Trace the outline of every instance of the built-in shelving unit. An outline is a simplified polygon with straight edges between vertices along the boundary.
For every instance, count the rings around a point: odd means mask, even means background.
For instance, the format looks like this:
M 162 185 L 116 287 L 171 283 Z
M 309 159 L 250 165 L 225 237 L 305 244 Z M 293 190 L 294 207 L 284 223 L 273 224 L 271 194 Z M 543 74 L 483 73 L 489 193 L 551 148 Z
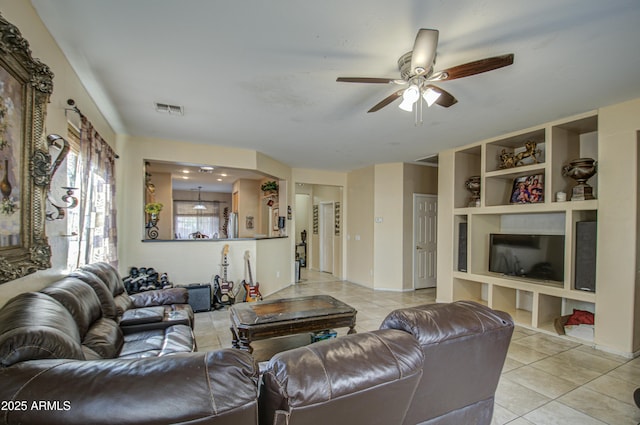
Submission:
M 576 223 L 582 221 L 598 221 L 598 200 L 570 201 L 571 191 L 576 181 L 562 175 L 563 166 L 573 159 L 587 157 L 598 159 L 598 115 L 594 112 L 484 141 L 454 150 L 452 178 L 453 223 L 452 246 L 453 263 L 451 295 L 453 300 L 470 299 L 511 314 L 518 324 L 555 333 L 553 320 L 578 308 L 595 312 L 596 293 L 575 289 L 575 235 Z M 564 234 L 564 276 L 562 281 L 544 281 L 503 275 L 489 272 L 489 237 L 490 233 Z M 519 204 L 511 202 L 515 179 L 539 175 L 543 185 L 543 197 L 540 202 Z M 536 159 L 529 157 L 523 160 L 522 165 L 509 168 L 501 168 L 500 154 L 517 155 L 525 150 L 525 143 L 531 141 L 536 144 Z M 470 194 L 464 183 L 472 176 L 481 176 L 480 204 L 476 207 L 469 207 Z M 459 251 L 461 231 L 466 231 L 466 257 Z M 597 199 L 597 175 L 589 180 Z M 567 202 L 558 202 L 555 195 L 565 191 Z

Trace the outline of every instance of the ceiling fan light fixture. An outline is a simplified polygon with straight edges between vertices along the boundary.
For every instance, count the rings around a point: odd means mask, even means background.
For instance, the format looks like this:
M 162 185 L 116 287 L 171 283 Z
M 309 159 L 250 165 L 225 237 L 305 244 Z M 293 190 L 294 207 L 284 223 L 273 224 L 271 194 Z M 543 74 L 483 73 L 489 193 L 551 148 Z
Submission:
M 402 103 L 398 107 L 410 113 L 413 109 L 413 104 L 419 99 L 420 95 L 420 91 L 418 86 L 412 84 L 404 91 L 402 95 L 403 99 Z
M 432 106 L 439 98 L 441 95 L 441 93 L 429 87 L 424 91 L 422 95 L 427 104 L 428 107 Z
M 410 101 L 408 101 L 405 99 L 400 103 L 398 107 L 403 110 L 408 112 L 412 112 L 413 110 L 413 106 L 414 102 Z

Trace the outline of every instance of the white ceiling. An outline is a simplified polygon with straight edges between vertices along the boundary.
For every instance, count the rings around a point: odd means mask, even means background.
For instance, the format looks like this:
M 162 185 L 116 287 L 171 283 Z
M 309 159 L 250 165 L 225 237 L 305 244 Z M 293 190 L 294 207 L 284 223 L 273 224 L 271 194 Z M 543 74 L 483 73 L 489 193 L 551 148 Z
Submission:
M 346 171 L 377 163 L 415 160 L 457 146 L 634 98 L 640 97 L 640 2 L 636 0 L 394 0 L 270 0 L 30 0 L 110 124 L 119 133 L 247 148 L 263 152 L 293 167 Z M 397 102 L 373 114 L 365 111 L 396 90 L 398 86 L 336 83 L 337 76 L 399 77 L 396 60 L 411 48 L 419 27 L 440 30 L 436 70 L 491 56 L 515 53 L 513 66 L 438 84 L 459 100 L 449 109 L 435 106 L 425 110 L 423 127 L 414 126 L 412 114 L 397 109 Z M 154 101 L 184 106 L 184 116 L 171 116 L 154 111 Z

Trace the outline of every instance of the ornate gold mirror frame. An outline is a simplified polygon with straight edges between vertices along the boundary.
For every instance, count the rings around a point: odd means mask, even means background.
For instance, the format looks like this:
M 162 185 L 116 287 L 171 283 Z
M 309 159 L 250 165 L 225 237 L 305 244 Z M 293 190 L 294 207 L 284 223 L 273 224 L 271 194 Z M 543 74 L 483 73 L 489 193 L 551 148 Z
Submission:
M 28 42 L 21 35 L 19 30 L 0 15 L 0 284 L 51 266 L 51 250 L 45 232 L 45 201 L 50 178 L 51 160 L 44 134 L 44 125 L 48 101 L 53 88 L 53 74 L 47 66 L 32 57 Z

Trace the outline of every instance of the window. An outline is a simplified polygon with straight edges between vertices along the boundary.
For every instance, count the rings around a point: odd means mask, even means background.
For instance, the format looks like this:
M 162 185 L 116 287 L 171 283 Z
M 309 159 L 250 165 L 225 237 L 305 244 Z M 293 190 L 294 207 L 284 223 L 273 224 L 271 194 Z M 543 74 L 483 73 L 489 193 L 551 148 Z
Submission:
M 75 208 L 67 210 L 67 232 L 69 236 L 67 250 L 67 267 L 70 271 L 82 265 L 103 261 L 117 267 L 117 248 L 114 163 L 117 156 L 110 147 L 99 135 L 84 116 L 81 116 L 81 130 L 79 131 L 71 123 L 68 127 L 67 136 L 71 148 L 66 160 L 67 186 L 75 188 L 75 194 L 80 204 Z
M 218 238 L 220 229 L 219 202 L 215 201 L 182 201 L 176 200 L 174 203 L 174 223 L 175 239 Z M 198 204 L 204 205 L 207 209 L 193 209 Z

